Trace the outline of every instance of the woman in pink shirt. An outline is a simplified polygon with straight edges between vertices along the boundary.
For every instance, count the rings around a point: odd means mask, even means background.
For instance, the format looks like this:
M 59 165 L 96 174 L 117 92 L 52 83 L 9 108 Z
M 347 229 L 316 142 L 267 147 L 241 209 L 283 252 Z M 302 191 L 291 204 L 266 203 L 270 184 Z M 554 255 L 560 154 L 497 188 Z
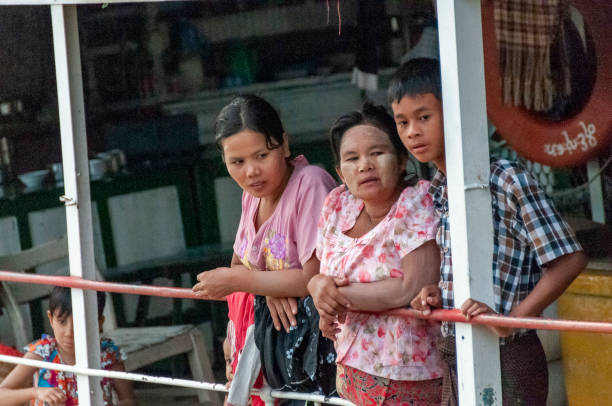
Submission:
M 359 405 L 440 405 L 442 364 L 435 347 L 439 331 L 438 323 L 381 314 L 364 313 L 359 311 L 383 311 L 408 305 L 423 285 L 437 282 L 439 275 L 439 251 L 435 242 L 436 220 L 426 180 L 410 185 L 405 179 L 407 152 L 399 138 L 394 121 L 383 108 L 366 104 L 363 109 L 340 117 L 329 132 L 338 174 L 345 184 L 329 192 L 318 225 L 317 255 L 321 262 L 320 274 L 312 279 L 308 287 L 320 314 L 321 331 L 335 341 L 338 368 L 336 382 L 339 395 Z
M 332 177 L 320 167 L 309 165 L 304 156 L 291 159 L 287 136 L 278 115 L 272 106 L 262 98 L 250 94 L 237 97 L 221 110 L 216 121 L 216 139 L 229 174 L 243 190 L 241 218 L 236 236 L 231 266 L 202 272 L 192 290 L 204 297 L 228 297 L 229 315 L 234 322 L 238 352 L 244 347 L 252 364 L 258 363 L 253 355 L 259 347 L 264 375 L 273 388 L 329 393 L 334 387 L 333 381 L 335 356 L 332 343 L 321 336 L 318 326 L 318 315 L 306 287 L 311 277 L 319 273 L 319 261 L 315 254 L 317 231 L 316 225 L 327 193 L 336 185 Z M 241 378 L 240 365 L 234 377 L 234 383 Z M 228 401 L 235 405 L 245 400 L 233 401 L 231 390 Z M 244 299 L 256 294 L 254 310 L 252 300 Z M 255 327 L 250 335 L 248 330 L 254 319 Z M 240 356 L 238 366 L 243 362 Z

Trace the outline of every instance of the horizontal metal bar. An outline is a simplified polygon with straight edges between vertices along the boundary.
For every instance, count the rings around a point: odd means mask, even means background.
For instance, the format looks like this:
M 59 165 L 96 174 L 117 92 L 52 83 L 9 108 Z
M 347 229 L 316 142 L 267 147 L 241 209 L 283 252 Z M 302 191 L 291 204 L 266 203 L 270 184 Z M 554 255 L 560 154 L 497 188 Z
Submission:
M 216 300 L 225 301 L 225 299 L 215 299 L 196 296 L 192 289 L 171 287 L 144 285 L 134 285 L 111 282 L 94 281 L 70 276 L 62 276 L 31 274 L 5 271 L 0 271 L 0 280 L 9 282 L 30 283 L 83 289 L 117 293 L 154 296 L 172 298 L 193 299 Z
M 474 317 L 468 320 L 459 309 L 434 310 L 427 316 L 416 310 L 412 309 L 394 309 L 383 313 L 386 315 L 394 315 L 402 317 L 426 319 L 493 326 L 519 328 L 583 332 L 612 334 L 612 323 L 602 322 L 571 320 L 550 319 L 539 317 L 513 317 L 498 315 L 483 314 Z
M 461 313 L 459 309 L 433 310 L 430 314 L 426 315 L 414 309 L 395 309 L 383 312 L 369 312 L 375 314 L 393 315 L 401 317 L 425 319 L 505 327 L 550 330 L 574 331 L 612 334 L 612 323 L 574 320 L 559 320 L 536 317 L 512 317 L 497 315 L 480 315 L 468 320 Z M 0 281 L 41 284 L 119 293 L 156 296 L 160 297 L 207 300 L 219 300 L 223 301 L 226 299 L 210 299 L 197 296 L 190 289 L 145 285 L 134 285 L 86 280 L 80 278 L 67 276 L 56 276 L 32 274 L 25 274 L 17 272 L 0 271 Z
M 71 372 L 76 374 L 134 381 L 148 383 L 182 387 L 221 392 L 227 392 L 229 391 L 224 384 L 201 382 L 189 380 L 145 375 L 120 371 L 84 368 L 72 365 L 59 364 L 5 355 L 0 355 L 0 362 L 26 365 L 38 368 L 43 368 L 67 372 Z M 355 406 L 352 402 L 336 397 L 328 397 L 321 395 L 306 393 L 285 392 L 272 390 L 265 393 L 273 398 L 296 399 L 345 406 Z M 258 395 L 262 391 L 258 389 L 252 389 L 251 394 Z

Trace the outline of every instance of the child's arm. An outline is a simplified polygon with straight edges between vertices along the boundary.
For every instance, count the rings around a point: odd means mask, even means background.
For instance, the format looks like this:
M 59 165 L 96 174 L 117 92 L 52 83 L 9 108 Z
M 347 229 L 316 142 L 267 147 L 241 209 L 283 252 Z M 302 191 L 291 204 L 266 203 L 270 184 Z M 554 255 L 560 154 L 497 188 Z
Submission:
M 132 386 L 131 381 L 127 380 L 117 379 L 113 379 L 112 382 L 115 390 L 119 399 L 119 402 L 118 406 L 137 406 L 137 402 L 134 395 Z M 125 372 L 125 367 L 123 362 L 117 362 L 111 366 L 110 370 Z
M 37 368 L 24 365 L 17 365 L 0 384 L 0 398 L 3 406 L 20 406 L 32 400 L 37 400 L 44 402 L 50 406 L 64 406 L 66 399 L 64 393 L 58 388 L 29 387 L 32 383 L 32 376 L 37 370 Z M 42 358 L 32 353 L 28 353 L 23 357 L 40 361 Z

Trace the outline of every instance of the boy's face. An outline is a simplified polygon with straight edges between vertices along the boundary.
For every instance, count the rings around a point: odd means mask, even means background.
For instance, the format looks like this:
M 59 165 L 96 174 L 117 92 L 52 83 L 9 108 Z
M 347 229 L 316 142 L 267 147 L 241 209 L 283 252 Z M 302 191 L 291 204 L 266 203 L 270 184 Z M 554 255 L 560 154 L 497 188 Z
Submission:
M 430 93 L 419 95 L 405 96 L 398 102 L 393 102 L 391 106 L 393 111 L 398 133 L 404 145 L 420 162 L 432 162 L 445 173 L 445 162 L 444 139 L 443 116 L 441 103 L 436 96 Z

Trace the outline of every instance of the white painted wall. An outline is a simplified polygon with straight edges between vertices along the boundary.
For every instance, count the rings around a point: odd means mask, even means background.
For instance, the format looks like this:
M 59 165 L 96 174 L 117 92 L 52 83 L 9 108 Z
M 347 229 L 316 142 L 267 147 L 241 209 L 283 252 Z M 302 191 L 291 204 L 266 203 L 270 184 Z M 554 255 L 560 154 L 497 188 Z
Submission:
M 170 255 L 178 253 L 186 248 L 183 226 L 177 190 L 174 185 L 111 197 L 108 201 L 110 220 L 113 236 L 115 252 L 118 266 Z M 149 317 L 171 314 L 172 309 L 172 299 L 151 297 Z M 137 301 L 137 296 L 129 295 L 123 295 L 126 317 L 127 321 L 133 321 L 135 316 Z M 166 278 L 156 278 L 153 283 L 159 286 L 171 286 L 173 282 Z
M 171 255 L 185 249 L 185 242 L 179 202 L 176 186 L 167 186 L 159 188 L 116 196 L 109 198 L 108 202 L 111 225 L 117 262 L 120 265 Z

